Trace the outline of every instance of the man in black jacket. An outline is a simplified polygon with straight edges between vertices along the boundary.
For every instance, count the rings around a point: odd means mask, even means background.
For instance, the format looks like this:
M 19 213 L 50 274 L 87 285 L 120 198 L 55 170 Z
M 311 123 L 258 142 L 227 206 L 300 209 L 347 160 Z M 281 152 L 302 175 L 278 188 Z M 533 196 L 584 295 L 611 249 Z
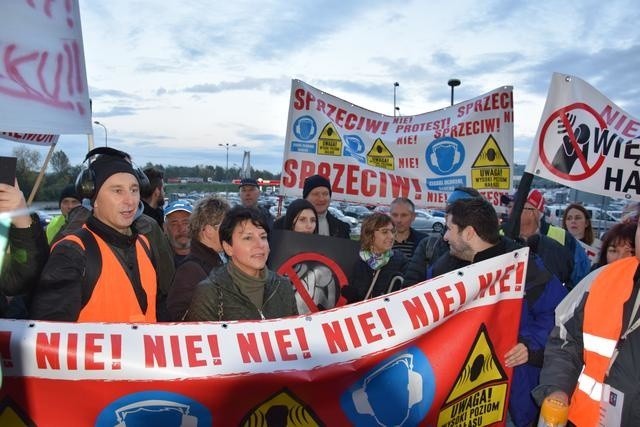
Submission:
M 318 234 L 328 236 L 350 238 L 350 226 L 346 223 L 335 217 L 328 210 L 331 200 L 332 191 L 330 182 L 326 177 L 319 175 L 314 175 L 306 178 L 304 182 L 303 193 L 303 198 L 309 201 L 315 207 L 318 217 Z
M 76 184 L 79 196 L 91 199 L 93 210 L 83 227 L 60 239 L 53 248 L 34 292 L 31 308 L 31 318 L 45 320 L 91 322 L 156 322 L 157 273 L 156 263 L 148 240 L 133 226 L 139 206 L 141 181 L 147 179 L 142 172 L 133 167 L 128 154 L 111 148 L 100 147 L 89 152 L 85 160 L 90 163 L 79 175 Z

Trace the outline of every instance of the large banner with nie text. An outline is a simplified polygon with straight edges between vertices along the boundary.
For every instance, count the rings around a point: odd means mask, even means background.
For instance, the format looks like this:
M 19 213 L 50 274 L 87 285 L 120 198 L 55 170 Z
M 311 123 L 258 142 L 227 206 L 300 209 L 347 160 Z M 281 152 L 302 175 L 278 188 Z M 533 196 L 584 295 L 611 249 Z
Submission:
M 0 351 L 4 376 L 0 396 L 0 426 L 77 426 L 119 427 L 130 426 L 360 426 L 407 426 L 502 425 L 505 421 L 512 369 L 504 365 L 504 355 L 516 342 L 526 272 L 529 249 L 525 248 L 463 268 L 408 288 L 364 302 L 296 317 L 261 321 L 148 324 L 66 323 L 0 319 Z
M 389 204 L 396 196 L 408 197 L 419 207 L 444 207 L 448 193 L 456 187 L 463 186 L 476 188 L 493 204 L 500 205 L 500 195 L 508 193 L 511 188 L 513 165 L 513 94 L 511 86 L 504 86 L 480 96 L 437 111 L 411 116 L 392 117 L 367 110 L 315 88 L 299 80 L 293 80 L 291 94 L 280 192 L 288 196 L 301 196 L 305 178 L 314 174 L 320 174 L 329 178 L 332 184 L 333 199 L 356 203 L 377 204 Z

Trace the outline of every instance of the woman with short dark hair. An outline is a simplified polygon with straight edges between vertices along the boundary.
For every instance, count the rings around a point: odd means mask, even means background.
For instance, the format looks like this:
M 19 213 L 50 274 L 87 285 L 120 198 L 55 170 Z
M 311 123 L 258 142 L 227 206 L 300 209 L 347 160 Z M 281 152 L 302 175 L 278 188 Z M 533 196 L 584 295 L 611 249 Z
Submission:
M 258 210 L 241 206 L 236 206 L 227 212 L 218 230 L 222 247 L 230 261 L 225 266 L 212 270 L 211 274 L 197 286 L 185 320 L 190 321 L 239 320 L 256 320 L 289 316 L 298 314 L 294 297 L 293 287 L 288 278 L 279 275 L 265 267 L 269 252 L 268 234 L 269 228 Z

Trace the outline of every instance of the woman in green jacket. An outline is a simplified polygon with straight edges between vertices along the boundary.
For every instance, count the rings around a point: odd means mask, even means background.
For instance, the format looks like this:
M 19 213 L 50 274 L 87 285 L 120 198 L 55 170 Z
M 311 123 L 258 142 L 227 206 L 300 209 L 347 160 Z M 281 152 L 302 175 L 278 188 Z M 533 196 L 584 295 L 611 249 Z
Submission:
M 298 315 L 295 301 L 293 287 L 288 278 L 279 275 L 265 267 L 269 253 L 268 234 L 269 228 L 256 209 L 236 206 L 228 212 L 220 225 L 219 232 L 221 242 L 229 262 L 223 266 L 213 269 L 209 276 L 197 286 L 188 312 L 186 316 L 186 321 L 256 320 Z

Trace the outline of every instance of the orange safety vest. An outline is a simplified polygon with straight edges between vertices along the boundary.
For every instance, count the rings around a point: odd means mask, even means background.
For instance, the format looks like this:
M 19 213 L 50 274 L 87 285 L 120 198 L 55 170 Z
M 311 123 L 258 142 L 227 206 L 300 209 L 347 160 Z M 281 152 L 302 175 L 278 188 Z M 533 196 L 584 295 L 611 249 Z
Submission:
M 127 274 L 116 255 L 106 242 L 95 233 L 83 226 L 87 230 L 92 234 L 96 241 L 102 260 L 102 268 L 90 298 L 80 312 L 77 322 L 121 322 L 152 323 L 156 322 L 156 294 L 157 290 L 156 271 L 152 262 L 142 244 L 140 239 L 144 239 L 148 249 L 150 245 L 145 235 L 139 235 L 135 243 L 136 247 L 137 262 L 142 285 L 147 297 L 147 308 L 145 313 L 142 312 L 131 282 Z M 71 234 L 60 240 L 70 240 L 75 242 L 85 250 L 83 242 L 78 236 Z
M 613 355 L 619 340 L 623 332 L 623 306 L 629 300 L 633 287 L 633 278 L 639 263 L 637 257 L 628 257 L 605 266 L 596 277 L 589 291 L 584 309 L 583 332 L 583 358 L 584 366 L 572 397 L 569 412 L 569 419 L 579 427 L 588 426 L 594 426 L 598 425 L 600 403 L 603 395 L 604 381 Z

